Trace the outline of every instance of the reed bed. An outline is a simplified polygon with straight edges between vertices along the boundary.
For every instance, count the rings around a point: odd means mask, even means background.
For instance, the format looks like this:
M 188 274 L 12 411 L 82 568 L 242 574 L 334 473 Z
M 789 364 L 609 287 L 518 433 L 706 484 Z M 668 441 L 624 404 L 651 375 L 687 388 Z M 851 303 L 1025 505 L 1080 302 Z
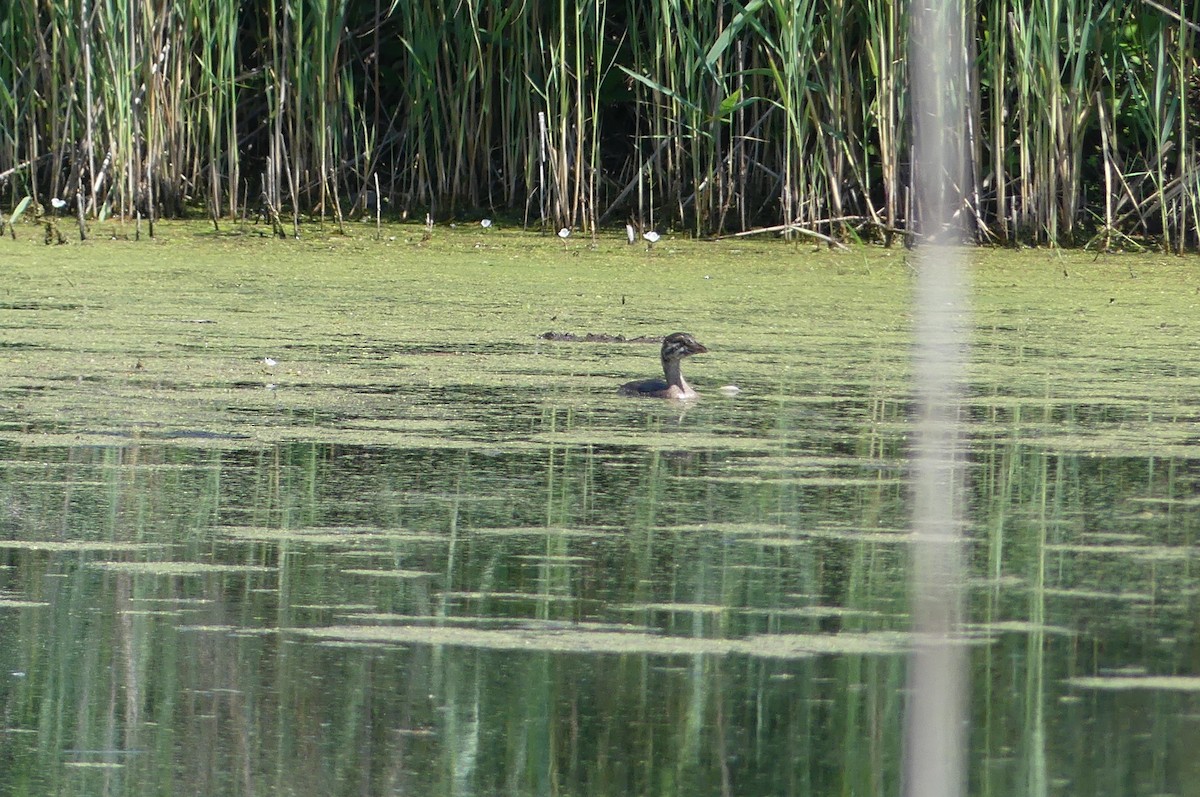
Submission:
M 684 229 L 701 236 L 768 230 L 881 241 L 944 234 L 977 241 L 1102 247 L 1146 245 L 1177 251 L 1200 247 L 1200 0 L 1039 0 L 963 3 L 955 41 L 929 42 L 910 25 L 909 4 L 895 0 L 714 0 L 581 0 L 549 2 L 394 0 L 48 0 L 11 0 L 0 20 L 0 208 L 14 208 L 28 195 L 35 215 L 60 196 L 88 218 L 202 215 L 221 221 L 263 215 L 284 235 L 313 220 L 338 224 L 360 215 L 443 220 L 498 213 L 532 227 L 593 231 L 604 225 Z M 920 203 L 913 194 L 913 113 L 905 54 L 913 45 L 961 48 L 965 68 L 946 90 L 961 92 L 968 112 L 945 137 L 955 165 L 942 178 L 958 212 L 950 231 L 922 229 Z

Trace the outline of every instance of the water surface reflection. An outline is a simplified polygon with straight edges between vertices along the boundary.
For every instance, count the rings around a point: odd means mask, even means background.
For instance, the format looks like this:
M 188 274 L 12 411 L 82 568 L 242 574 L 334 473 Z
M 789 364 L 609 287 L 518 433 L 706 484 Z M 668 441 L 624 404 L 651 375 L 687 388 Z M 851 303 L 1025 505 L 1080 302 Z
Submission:
M 899 791 L 906 617 L 906 398 L 850 385 L 822 399 L 796 401 L 768 391 L 691 408 L 521 397 L 499 404 L 484 392 L 436 399 L 457 409 L 444 427 L 405 425 L 369 413 L 308 423 L 402 436 L 408 446 L 127 435 L 86 445 L 0 442 L 0 672 L 8 755 L 0 773 L 9 793 L 404 794 L 885 794 Z M 1169 677 L 1150 688 L 1098 676 L 1190 676 L 1198 671 L 1194 575 L 1196 460 L 1099 450 L 1130 429 L 1167 435 L 1144 405 L 1042 403 L 994 394 L 972 398 L 972 792 L 979 793 L 1183 794 L 1200 775 L 1192 749 L 1197 727 L 1196 679 Z

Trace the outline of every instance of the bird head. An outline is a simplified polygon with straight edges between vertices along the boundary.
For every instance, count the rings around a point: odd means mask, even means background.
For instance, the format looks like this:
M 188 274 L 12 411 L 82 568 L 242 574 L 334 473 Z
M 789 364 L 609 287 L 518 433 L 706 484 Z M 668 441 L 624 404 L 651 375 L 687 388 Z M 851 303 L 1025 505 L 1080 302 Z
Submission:
M 678 332 L 667 336 L 663 341 L 662 350 L 662 360 L 672 359 L 677 360 L 694 354 L 705 353 L 709 350 L 689 333 Z

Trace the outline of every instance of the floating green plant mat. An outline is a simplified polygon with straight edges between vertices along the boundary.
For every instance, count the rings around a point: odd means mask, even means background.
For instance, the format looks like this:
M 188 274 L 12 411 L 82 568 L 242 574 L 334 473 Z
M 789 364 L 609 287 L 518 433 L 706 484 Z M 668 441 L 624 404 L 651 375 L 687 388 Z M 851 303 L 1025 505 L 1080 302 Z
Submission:
M 6 540 L 0 539 L 0 549 L 17 549 L 35 551 L 62 552 L 116 552 L 154 550 L 161 550 L 164 546 L 160 544 L 99 541 L 48 541 L 26 540 Z
M 704 478 L 710 481 L 732 483 L 757 484 L 773 482 L 822 487 L 880 486 L 890 484 L 903 484 L 904 480 L 897 478 L 889 478 L 878 473 L 859 477 L 834 477 L 803 474 L 760 474 L 735 475 L 727 474 L 718 474 Z
M 1184 676 L 1164 676 L 1145 675 L 1141 676 L 1116 676 L 1080 677 L 1067 679 L 1067 685 L 1081 689 L 1120 691 L 1147 690 L 1171 692 L 1200 692 L 1200 677 Z
M 444 543 L 448 538 L 444 535 L 414 532 L 405 529 L 339 528 L 314 527 L 310 528 L 282 529 L 255 527 L 221 527 L 215 530 L 222 535 L 246 540 L 300 543 L 315 545 L 358 545 L 376 543 L 409 542 L 427 542 Z
M 714 522 L 663 526 L 662 530 L 676 533 L 687 534 L 754 535 L 763 535 L 786 534 L 792 531 L 790 527 L 776 524 L 760 523 Z
M 1132 603 L 1153 602 L 1154 598 L 1152 594 L 1144 592 L 1107 592 L 1100 590 L 1081 588 L 1064 588 L 1049 587 L 1040 590 L 1041 594 L 1051 597 L 1065 598 L 1090 601 L 1099 600 L 1107 600 Z
M 986 634 L 997 633 L 1012 633 L 1021 634 L 1036 633 L 1060 636 L 1077 636 L 1078 632 L 1071 629 L 1058 626 L 1042 625 L 1021 621 L 1000 621 L 988 623 L 971 624 L 966 627 L 968 631 L 980 631 Z
M 1066 553 L 1076 555 L 1130 557 L 1137 559 L 1156 560 L 1185 560 L 1200 557 L 1200 551 L 1193 546 L 1166 546 L 1099 544 L 1093 545 L 1071 544 L 1046 545 L 1047 552 L 1058 553 Z
M 410 625 L 389 625 L 385 626 L 341 626 L 312 629 L 288 629 L 289 633 L 339 642 L 445 645 L 487 649 L 544 652 L 676 655 L 742 655 L 763 658 L 803 658 L 824 654 L 874 655 L 893 655 L 907 651 L 908 635 L 895 632 L 850 633 L 821 635 L 767 635 L 738 640 L 680 637 L 631 632 L 514 629 L 506 630 Z
M 612 529 L 540 527 L 512 527 L 510 528 L 476 528 L 469 531 L 471 535 L 481 537 L 522 537 L 539 536 L 561 538 L 591 538 L 602 537 L 618 530 Z
M 341 570 L 342 574 L 380 578 L 403 579 L 418 579 L 435 577 L 439 574 L 425 571 L 400 569 L 382 570 L 384 569 L 372 569 L 350 568 Z
M 647 603 L 612 607 L 617 610 L 629 612 L 639 612 L 643 611 L 694 614 L 719 614 L 729 611 L 740 611 L 740 607 L 733 607 L 711 604 L 663 603 Z
M 907 252 L 864 248 L 838 253 L 764 239 L 629 247 L 601 230 L 595 240 L 439 227 L 428 242 L 420 226 L 348 227 L 349 235 L 282 241 L 185 224 L 160 224 L 156 241 L 92 239 L 59 247 L 0 237 L 0 539 L 0 610 L 5 613 L 12 734 L 34 729 L 7 778 L 37 793 L 61 791 L 62 745 L 110 745 L 115 709 L 138 736 L 127 790 L 171 792 L 180 772 L 269 793 L 279 772 L 307 772 L 320 793 L 386 791 L 395 771 L 429 791 L 626 793 L 743 791 L 877 794 L 902 787 L 913 499 L 909 463 L 921 414 L 913 381 L 911 286 L 918 263 Z M 1200 272 L 1194 259 L 971 249 L 971 318 L 963 392 L 964 630 L 973 716 L 996 720 L 969 740 L 970 781 L 1012 794 L 1047 778 L 1071 792 L 1112 792 L 1135 780 L 1151 793 L 1178 794 L 1197 781 L 1188 700 L 1161 700 L 1154 672 L 1193 678 L 1194 544 L 1200 537 Z M 658 345 L 615 340 L 690 331 L 709 349 L 683 368 L 701 396 L 688 404 L 618 397 L 617 385 L 660 374 Z M 467 778 L 446 779 L 447 751 L 470 751 Z M 429 745 L 395 747 L 407 728 L 430 729 Z M 1143 693 L 1114 700 L 1088 695 L 1119 687 Z M 575 740 L 547 756 L 545 739 Z
M 786 616 L 813 618 L 840 617 L 848 618 L 861 617 L 881 617 L 886 615 L 878 611 L 832 606 L 819 606 L 815 605 L 791 608 L 776 608 L 768 609 L 746 608 L 740 610 L 751 615 Z
M 49 606 L 50 604 L 46 602 L 7 598 L 0 598 L 0 609 L 7 608 L 40 608 Z
M 457 590 L 440 593 L 445 598 L 461 600 L 537 601 L 574 602 L 580 599 L 575 596 L 543 593 L 508 592 L 498 591 L 465 591 Z M 457 622 L 472 622 L 480 618 L 460 618 Z
M 239 450 L 301 441 L 423 449 L 491 447 L 500 454 L 560 445 L 782 453 L 776 444 L 799 429 L 757 429 L 721 420 L 761 417 L 765 406 L 802 412 L 879 398 L 878 429 L 905 429 L 909 387 L 908 289 L 913 273 L 902 253 L 867 248 L 841 255 L 760 242 L 678 242 L 651 258 L 612 242 L 565 252 L 558 242 L 518 233 L 493 236 L 481 251 L 476 230 L 445 231 L 426 244 L 408 243 L 410 227 L 382 237 L 277 240 L 215 237 L 197 226 L 161 224 L 156 244 L 138 245 L 95 237 L 86 246 L 46 247 L 22 240 L 4 245 L 22 256 L 0 316 L 5 355 L 0 363 L 0 440 L 45 446 L 168 444 L 202 449 Z M 973 250 L 976 336 L 970 371 L 972 406 L 1061 413 L 1103 400 L 1112 420 L 1101 424 L 1081 418 L 1072 436 L 1047 421 L 979 418 L 986 428 L 1051 439 L 1057 448 L 1117 454 L 1166 445 L 1189 456 L 1196 444 L 1181 431 L 1164 438 L 1161 426 L 1131 429 L 1126 422 L 1165 405 L 1190 418 L 1200 379 L 1181 353 L 1200 336 L 1196 271 L 1171 258 Z M 628 378 L 656 375 L 655 347 L 628 343 L 543 340 L 544 331 L 659 337 L 679 327 L 696 332 L 711 350 L 688 364 L 690 380 L 707 396 L 689 410 L 616 399 L 615 387 Z M 543 406 L 583 413 L 552 424 L 539 415 Z M 499 432 L 497 420 L 523 418 L 521 434 Z M 728 382 L 744 388 L 735 400 L 714 392 Z M 640 416 L 661 428 L 629 428 L 629 417 Z M 858 479 L 854 473 L 815 478 Z
M 176 561 L 166 562 L 162 561 L 152 562 L 90 562 L 90 567 L 121 573 L 174 576 L 188 576 L 221 573 L 274 573 L 277 569 L 265 566 L 245 565 L 214 564 L 199 562 Z

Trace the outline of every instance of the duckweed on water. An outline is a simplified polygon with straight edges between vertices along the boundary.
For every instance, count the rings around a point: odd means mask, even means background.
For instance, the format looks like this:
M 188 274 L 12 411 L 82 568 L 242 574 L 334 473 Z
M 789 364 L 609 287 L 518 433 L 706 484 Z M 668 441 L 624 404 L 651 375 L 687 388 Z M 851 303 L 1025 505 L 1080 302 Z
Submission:
M 1200 557 L 1200 552 L 1190 547 L 1182 546 L 1120 545 L 1109 544 L 1087 545 L 1064 544 L 1046 546 L 1046 550 L 1050 552 L 1105 556 L 1114 556 L 1122 558 L 1131 556 L 1138 559 L 1160 560 L 1175 559 L 1187 559 Z
M 1099 600 L 1138 603 L 1148 603 L 1153 602 L 1154 598 L 1153 594 L 1142 592 L 1108 592 L 1085 589 L 1044 588 L 1041 593 L 1049 597 L 1069 598 L 1088 601 Z
M 443 543 L 447 541 L 444 535 L 421 533 L 398 529 L 328 528 L 322 527 L 287 529 L 256 527 L 223 527 L 217 530 L 221 535 L 246 540 L 300 543 L 312 545 L 341 545 L 356 546 L 375 543 L 408 542 L 428 542 Z
M 1146 676 L 1116 676 L 1071 678 L 1067 683 L 1074 687 L 1082 689 L 1119 691 L 1148 690 L 1174 692 L 1200 692 L 1200 677 L 1180 676 Z
M 383 578 L 406 579 L 416 579 L 432 577 L 436 577 L 438 574 L 430 572 L 415 570 L 394 569 L 388 570 L 360 569 L 353 568 L 340 570 L 343 574 Z
M 161 550 L 164 546 L 160 544 L 99 541 L 53 541 L 31 540 L 6 540 L 0 539 L 0 549 L 6 549 L 53 552 L 103 552 L 107 553 L 145 551 L 150 550 Z
M 1069 628 L 1018 621 L 1003 621 L 969 626 L 968 630 L 978 630 L 987 634 L 1004 633 L 1034 633 L 1049 634 L 1061 636 L 1078 636 L 1077 632 Z
M 518 650 L 528 652 L 599 653 L 625 654 L 642 653 L 667 656 L 704 654 L 721 656 L 738 655 L 766 658 L 804 658 L 814 656 L 852 653 L 858 655 L 892 655 L 907 650 L 907 635 L 891 632 L 880 632 L 865 634 L 803 635 L 771 635 L 742 640 L 673 637 L 631 632 L 614 633 L 598 631 L 541 630 L 521 629 L 502 630 L 390 625 L 386 626 L 334 626 L 317 629 L 288 629 L 289 633 L 342 642 L 442 645 L 499 650 Z
M 54 249 L 54 257 L 24 241 L 23 267 L 10 286 L 15 298 L 5 329 L 6 341 L 14 346 L 0 364 L 0 389 L 22 392 L 24 428 L 0 433 L 27 444 L 111 444 L 124 430 L 191 429 L 218 436 L 188 444 L 226 448 L 301 439 L 411 447 L 471 446 L 459 436 L 480 432 L 482 419 L 405 417 L 407 411 L 431 409 L 431 392 L 504 388 L 513 400 L 554 399 L 559 391 L 581 392 L 600 407 L 629 411 L 609 397 L 619 379 L 654 370 L 654 359 L 638 346 L 544 341 L 537 336 L 548 327 L 652 336 L 677 327 L 702 328 L 714 351 L 693 365 L 692 380 L 702 386 L 740 382 L 743 401 L 838 401 L 833 375 L 860 373 L 858 363 L 870 363 L 868 390 L 907 378 L 907 290 L 911 275 L 903 255 L 870 249 L 853 256 L 869 263 L 869 270 L 830 271 L 839 255 L 803 251 L 781 259 L 769 243 L 680 244 L 678 253 L 656 270 L 615 243 L 569 256 L 533 237 L 506 234 L 482 254 L 468 235 L 445 234 L 424 246 L 366 240 L 280 242 L 210 236 L 196 228 L 164 224 L 159 243 L 171 246 L 172 261 L 142 259 L 127 245 L 105 242 Z M 1083 257 L 977 252 L 977 323 L 983 343 L 974 379 L 987 386 L 988 400 L 1011 401 L 1023 391 L 1031 408 L 1051 384 L 1062 402 L 1074 390 L 1093 399 L 1143 401 L 1143 373 L 1160 370 L 1163 347 L 1197 337 L 1196 275 L 1170 259 L 1146 258 L 1135 271 L 1171 271 L 1167 282 L 1129 278 L 1129 271 Z M 698 434 L 654 436 L 564 430 L 525 436 L 521 445 L 586 444 L 704 448 L 724 441 Z M 1164 300 L 1158 284 L 1171 284 L 1178 305 L 1148 322 L 1135 308 Z M 1181 374 L 1160 384 L 1183 401 L 1200 390 L 1200 376 Z M 1012 368 L 1010 351 L 1046 347 L 1025 372 Z M 1091 431 L 1078 441 L 1081 448 L 1111 447 Z M 770 450 L 763 440 L 742 437 L 736 448 Z M 487 296 L 461 301 L 478 285 L 487 285 Z M 1085 336 L 1093 353 L 1072 360 Z M 1143 346 L 1111 346 L 1138 335 Z M 859 301 L 846 302 L 848 285 Z M 1056 372 L 1037 369 L 1053 360 Z M 754 292 L 764 279 L 770 292 Z
M 12 260 L 0 309 L 0 535 L 2 608 L 11 609 L 1 672 L 14 673 L 12 725 L 28 724 L 35 739 L 6 764 L 37 793 L 61 793 L 66 740 L 130 738 L 139 751 L 124 789 L 179 792 L 178 772 L 268 794 L 279 771 L 316 793 L 651 793 L 666 783 L 686 794 L 901 791 L 910 496 L 906 466 L 914 423 L 907 254 L 867 249 L 843 255 L 765 241 L 674 242 L 651 258 L 601 236 L 593 248 L 492 229 L 486 249 L 471 235 L 441 229 L 431 242 L 343 237 L 284 242 L 162 224 L 159 242 L 102 241 L 50 248 L 0 240 Z M 1200 536 L 1200 461 L 1199 269 L 1182 259 L 973 250 L 974 338 L 965 386 L 970 638 L 972 781 L 1011 794 L 1035 783 L 1115 797 L 1134 772 L 1147 791 L 1180 794 L 1200 777 L 1180 701 L 1157 700 L 1154 671 L 1194 678 L 1194 543 Z M 702 397 L 688 406 L 618 398 L 616 385 L 657 372 L 655 346 L 586 341 L 587 333 L 654 337 L 691 330 L 711 349 L 686 371 Z M 1089 696 L 1136 676 L 1118 701 Z M 545 330 L 569 331 L 586 340 L 543 340 Z M 399 745 L 397 735 L 417 725 L 430 733 Z
M 521 527 L 514 527 L 510 528 L 479 528 L 472 531 L 474 535 L 480 537 L 516 537 L 539 536 L 562 538 L 590 538 L 601 537 L 611 533 L 615 529 L 590 528 Z
M 110 571 L 123 573 L 170 576 L 189 576 L 219 573 L 263 573 L 276 572 L 275 568 L 251 565 L 214 564 L 199 562 L 176 561 L 166 562 L 132 562 L 108 561 L 106 562 L 90 562 L 87 566 Z
M 442 597 L 459 600 L 488 600 L 492 599 L 507 600 L 577 600 L 576 596 L 563 592 L 537 592 L 482 590 L 473 591 L 463 590 L 449 590 L 438 593 Z M 474 620 L 481 620 L 483 617 L 475 617 Z M 472 618 L 464 618 L 469 622 Z
M 622 606 L 614 608 L 628 612 L 639 612 L 643 611 L 658 612 L 669 612 L 711 614 L 719 614 L 731 610 L 728 606 L 712 604 L 659 603 L 647 603 Z

